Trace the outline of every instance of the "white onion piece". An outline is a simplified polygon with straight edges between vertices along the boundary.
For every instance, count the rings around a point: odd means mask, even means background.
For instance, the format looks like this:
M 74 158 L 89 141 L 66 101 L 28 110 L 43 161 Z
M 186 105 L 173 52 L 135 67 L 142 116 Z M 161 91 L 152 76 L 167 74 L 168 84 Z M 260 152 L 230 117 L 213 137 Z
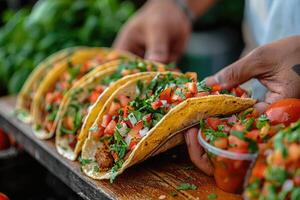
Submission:
M 288 179 L 288 180 L 285 181 L 282 187 L 282 190 L 286 191 L 290 191 L 292 189 L 294 185 L 293 181 Z
M 128 118 L 133 126 L 134 125 L 137 123 L 137 120 L 133 113 L 130 113 L 128 116 Z
M 140 136 L 143 137 L 146 135 L 147 135 L 147 134 L 149 130 L 149 128 L 147 127 L 144 128 L 139 131 Z
M 124 137 L 124 135 L 125 137 L 128 131 L 127 130 L 128 128 L 126 124 L 124 123 L 123 123 L 119 125 L 121 125 L 120 129 L 118 126 L 116 128 L 120 134 L 120 135 Z
M 132 139 L 132 136 L 131 135 L 127 135 L 125 138 L 125 141 L 128 146 L 129 146 L 130 143 Z

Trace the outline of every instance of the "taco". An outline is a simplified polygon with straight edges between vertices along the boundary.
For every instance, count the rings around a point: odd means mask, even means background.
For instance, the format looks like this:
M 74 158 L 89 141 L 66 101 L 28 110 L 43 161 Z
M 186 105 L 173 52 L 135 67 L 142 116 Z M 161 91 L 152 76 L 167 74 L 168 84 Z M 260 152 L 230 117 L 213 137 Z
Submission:
M 24 84 L 20 92 L 19 92 L 16 104 L 16 112 L 18 119 L 26 123 L 28 123 L 31 121 L 30 116 L 31 104 L 36 91 L 38 87 L 42 81 L 44 76 L 50 71 L 55 64 L 68 57 L 72 55 L 76 51 L 84 49 L 86 47 L 74 47 L 70 48 L 64 49 L 55 53 L 48 57 L 39 64 L 32 72 Z
M 272 199 L 277 199 L 296 200 L 300 199 L 300 120 L 283 130 L 279 131 L 265 147 L 260 149 L 258 158 L 249 173 L 245 183 L 245 190 L 243 195 L 244 199 L 249 200 Z
M 157 71 L 165 71 L 170 68 L 161 64 L 138 60 L 120 60 L 116 61 L 113 61 L 106 64 L 105 70 L 95 70 L 86 76 L 92 75 L 89 78 L 73 87 L 65 94 L 63 101 L 59 109 L 57 117 L 56 142 L 56 147 L 59 153 L 65 157 L 72 160 L 76 159 L 88 134 L 88 130 L 97 116 L 106 101 L 116 89 L 120 87 L 128 81 L 131 80 L 141 78 L 144 74 L 138 72 Z M 96 101 L 96 106 L 92 107 L 92 106 Z M 127 78 L 121 78 L 125 76 Z M 136 75 L 129 75 L 134 74 Z
M 31 110 L 34 133 L 39 139 L 47 139 L 53 136 L 53 133 L 55 129 L 54 123 L 59 106 L 62 101 L 64 95 L 76 82 L 76 84 L 85 80 L 84 75 L 96 68 L 101 68 L 100 70 L 104 69 L 101 64 L 118 59 L 127 59 L 135 57 L 130 54 L 104 48 L 91 48 L 84 51 L 79 51 L 75 53 L 70 57 L 56 64 L 53 68 L 44 78 L 37 90 L 32 103 Z
M 115 91 L 106 102 L 89 131 L 88 137 L 84 143 L 81 156 L 82 168 L 85 174 L 95 179 L 113 179 L 127 168 L 150 157 L 166 150 L 182 142 L 184 138 L 178 132 L 183 129 L 197 123 L 200 119 L 212 116 L 221 115 L 226 115 L 243 110 L 253 105 L 255 101 L 249 98 L 242 98 L 224 94 L 220 94 L 227 91 L 217 91 L 213 88 L 221 89 L 218 87 L 207 87 L 203 82 L 197 83 L 195 76 L 185 75 L 178 73 L 157 73 L 156 75 L 150 74 L 139 79 L 131 80 Z

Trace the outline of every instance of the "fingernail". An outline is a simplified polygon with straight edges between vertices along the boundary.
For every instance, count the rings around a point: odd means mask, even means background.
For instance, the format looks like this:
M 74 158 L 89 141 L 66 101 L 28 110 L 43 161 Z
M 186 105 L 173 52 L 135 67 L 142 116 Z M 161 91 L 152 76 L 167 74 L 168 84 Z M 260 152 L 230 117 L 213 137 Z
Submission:
M 218 83 L 218 81 L 215 76 L 209 76 L 211 77 L 207 77 L 205 83 L 206 81 L 206 84 L 210 86 Z

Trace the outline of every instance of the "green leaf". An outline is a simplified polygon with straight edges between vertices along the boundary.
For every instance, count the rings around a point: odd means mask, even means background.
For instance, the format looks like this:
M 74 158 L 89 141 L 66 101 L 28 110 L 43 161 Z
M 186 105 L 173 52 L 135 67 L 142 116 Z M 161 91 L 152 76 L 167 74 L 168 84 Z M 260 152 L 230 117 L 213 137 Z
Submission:
M 176 190 L 196 190 L 197 188 L 197 186 L 193 184 L 187 183 L 183 183 L 179 184 L 176 188 Z
M 243 140 L 245 139 L 245 133 L 242 131 L 232 130 L 230 133 L 240 139 Z
M 269 120 L 266 115 L 262 115 L 257 119 L 256 123 L 256 127 L 259 129 L 260 129 L 264 126 L 269 122 Z
M 78 160 L 82 166 L 84 166 L 91 163 L 93 161 L 90 159 L 84 159 L 80 156 L 79 155 Z
M 210 194 L 206 197 L 209 199 L 216 199 L 217 198 L 217 194 L 213 193 Z

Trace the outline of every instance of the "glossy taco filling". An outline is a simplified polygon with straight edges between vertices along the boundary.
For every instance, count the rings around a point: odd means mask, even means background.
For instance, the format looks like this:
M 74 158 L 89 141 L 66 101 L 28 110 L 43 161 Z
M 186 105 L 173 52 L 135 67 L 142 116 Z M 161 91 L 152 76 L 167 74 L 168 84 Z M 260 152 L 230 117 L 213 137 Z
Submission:
M 275 199 L 284 199 L 296 200 L 300 199 L 300 121 L 297 122 L 275 135 L 270 145 L 262 151 L 251 172 L 244 194 L 247 199 L 253 200 L 260 199 L 258 200 Z
M 82 88 L 78 89 L 71 94 L 71 101 L 63 117 L 63 122 L 60 131 L 62 137 L 66 137 L 68 140 L 68 144 L 71 149 L 74 149 L 76 145 L 78 136 L 81 130 L 84 119 L 87 115 L 88 111 L 102 93 L 110 84 L 123 77 L 127 75 L 133 74 L 141 72 L 154 71 L 166 71 L 165 67 L 161 65 L 156 65 L 152 63 L 146 63 L 137 60 L 125 61 L 119 64 L 117 71 L 112 74 L 107 76 L 98 83 L 96 87 L 91 85 L 90 88 Z
M 113 175 L 121 167 L 126 159 L 142 138 L 146 136 L 149 132 L 172 108 L 189 98 L 206 96 L 213 94 L 220 94 L 224 93 L 229 94 L 229 91 L 221 90 L 219 86 L 211 87 L 205 86 L 204 82 L 197 83 L 197 79 L 196 74 L 190 73 L 186 75 L 176 76 L 172 74 L 162 75 L 157 76 L 149 82 L 138 81 L 136 85 L 136 96 L 133 100 L 130 96 L 121 95 L 115 98 L 107 111 L 98 122 L 97 126 L 92 127 L 90 131 L 92 139 L 98 141 L 100 140 L 104 145 L 98 148 L 95 154 L 95 161 L 98 165 L 97 171 L 106 171 L 110 169 Z M 245 97 L 247 95 L 241 94 Z
M 72 86 L 75 81 L 79 79 L 99 65 L 105 62 L 116 59 L 120 57 L 116 52 L 112 52 L 107 55 L 99 55 L 90 60 L 89 60 L 82 64 L 75 65 L 70 62 L 68 64 L 67 70 L 62 74 L 59 79 L 53 87 L 49 89 L 45 96 L 45 102 L 41 110 L 42 114 L 42 123 L 35 128 L 42 129 L 48 132 L 52 130 L 58 109 L 64 95 Z

